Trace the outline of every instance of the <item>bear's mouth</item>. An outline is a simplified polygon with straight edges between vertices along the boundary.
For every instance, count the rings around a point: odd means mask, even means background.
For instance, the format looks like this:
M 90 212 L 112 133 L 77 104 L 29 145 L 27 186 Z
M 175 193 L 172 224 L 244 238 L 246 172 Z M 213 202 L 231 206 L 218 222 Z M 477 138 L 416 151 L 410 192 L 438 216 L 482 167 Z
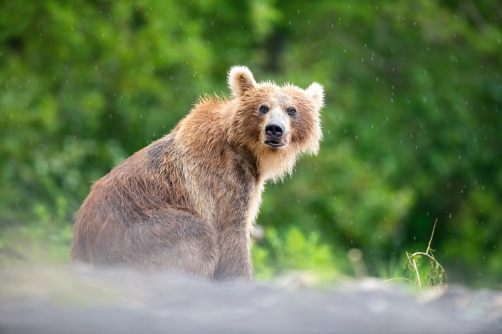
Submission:
M 265 141 L 265 144 L 270 146 L 273 147 L 281 147 L 285 145 L 283 142 L 272 140 L 267 140 L 269 141 Z

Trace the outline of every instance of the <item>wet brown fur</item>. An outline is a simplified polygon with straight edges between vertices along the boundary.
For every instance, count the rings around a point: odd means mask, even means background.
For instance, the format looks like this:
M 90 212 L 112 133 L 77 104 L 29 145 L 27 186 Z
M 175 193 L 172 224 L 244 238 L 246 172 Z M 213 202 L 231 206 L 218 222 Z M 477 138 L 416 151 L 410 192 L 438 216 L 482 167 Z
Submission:
M 316 153 L 321 135 L 319 123 L 319 111 L 322 106 L 322 88 L 318 85 L 312 89 L 304 90 L 291 85 L 280 87 L 271 83 L 256 83 L 247 68 L 233 67 L 229 79 L 234 98 L 203 97 L 171 133 L 149 145 L 124 161 L 92 186 L 90 193 L 77 213 L 71 255 L 73 261 L 91 263 L 97 265 L 124 265 L 146 270 L 170 270 L 190 273 L 198 276 L 217 279 L 234 278 L 252 279 L 253 275 L 250 257 L 250 231 L 257 215 L 265 182 L 270 179 L 275 180 L 292 171 L 297 156 L 303 152 Z M 263 144 L 264 117 L 258 111 L 259 106 L 265 102 L 284 109 L 293 104 L 298 110 L 297 118 L 290 118 L 288 146 L 278 149 Z

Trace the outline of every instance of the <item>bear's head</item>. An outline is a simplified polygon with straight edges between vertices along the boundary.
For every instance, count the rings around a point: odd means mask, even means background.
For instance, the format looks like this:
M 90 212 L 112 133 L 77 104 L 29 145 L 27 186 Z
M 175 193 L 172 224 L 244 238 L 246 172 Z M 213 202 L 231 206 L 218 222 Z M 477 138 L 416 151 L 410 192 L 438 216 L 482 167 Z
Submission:
M 228 138 L 232 144 L 243 147 L 251 152 L 256 159 L 260 175 L 266 180 L 271 179 L 275 181 L 292 171 L 297 157 L 304 152 L 316 154 L 319 148 L 319 142 L 322 138 L 319 113 L 324 103 L 324 95 L 322 86 L 314 82 L 305 90 L 290 84 L 279 86 L 271 82 L 257 83 L 249 69 L 242 66 L 235 66 L 229 71 L 228 82 L 234 99 L 235 107 L 231 124 L 228 130 Z

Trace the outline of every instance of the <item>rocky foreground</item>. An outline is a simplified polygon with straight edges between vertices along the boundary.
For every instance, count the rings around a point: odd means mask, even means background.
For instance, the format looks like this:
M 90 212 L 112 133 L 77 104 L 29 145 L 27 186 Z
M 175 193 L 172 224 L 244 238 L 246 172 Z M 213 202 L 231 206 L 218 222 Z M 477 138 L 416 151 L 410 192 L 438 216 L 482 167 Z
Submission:
M 166 273 L 149 274 L 125 270 L 98 270 L 87 267 L 73 268 L 12 268 L 0 270 L 0 333 L 502 333 L 502 293 L 484 290 L 473 292 L 458 286 L 451 286 L 447 289 L 415 295 L 397 287 L 390 287 L 368 280 L 348 284 L 344 283 L 328 289 L 316 289 L 296 286 L 294 277 L 286 284 L 228 282 L 217 283 Z

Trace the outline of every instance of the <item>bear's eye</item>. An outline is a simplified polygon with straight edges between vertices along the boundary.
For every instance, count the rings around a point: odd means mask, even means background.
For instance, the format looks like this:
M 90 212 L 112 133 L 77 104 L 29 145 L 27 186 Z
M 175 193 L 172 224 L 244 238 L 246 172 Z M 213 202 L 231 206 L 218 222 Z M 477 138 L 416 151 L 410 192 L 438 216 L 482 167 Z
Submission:
M 286 110 L 289 115 L 293 115 L 296 114 L 297 111 L 295 107 L 288 107 L 290 108 L 286 108 L 288 109 Z
M 269 107 L 265 105 L 261 105 L 259 109 L 260 112 L 263 113 L 267 113 L 269 111 Z

